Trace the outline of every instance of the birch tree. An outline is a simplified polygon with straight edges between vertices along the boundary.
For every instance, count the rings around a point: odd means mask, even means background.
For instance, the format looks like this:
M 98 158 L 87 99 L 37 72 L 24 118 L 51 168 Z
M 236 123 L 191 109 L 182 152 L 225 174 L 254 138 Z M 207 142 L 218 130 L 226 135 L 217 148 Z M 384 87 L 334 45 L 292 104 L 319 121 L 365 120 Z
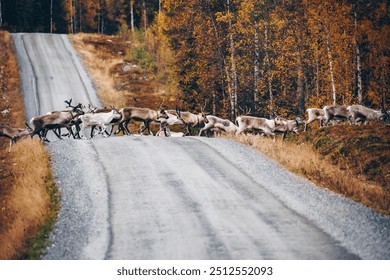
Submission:
M 233 16 L 230 11 L 231 7 L 230 4 L 230 0 L 227 0 L 227 12 L 229 28 L 230 50 L 230 61 L 231 65 L 230 76 L 230 92 L 231 114 L 231 118 L 234 120 L 238 113 L 237 97 L 238 85 L 238 78 L 236 65 L 235 54 L 234 35 L 234 31 L 232 28 L 232 16 Z

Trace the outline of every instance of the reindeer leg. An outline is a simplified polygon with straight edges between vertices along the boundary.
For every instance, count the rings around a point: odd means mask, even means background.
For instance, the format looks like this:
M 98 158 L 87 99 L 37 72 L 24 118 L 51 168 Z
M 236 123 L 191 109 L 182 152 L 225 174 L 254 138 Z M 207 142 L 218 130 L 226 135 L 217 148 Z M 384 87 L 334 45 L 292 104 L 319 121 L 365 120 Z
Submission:
M 128 123 L 129 125 L 130 120 L 126 121 L 125 120 L 122 124 L 122 129 L 121 129 L 125 135 L 131 135 L 131 134 L 128 128 Z
M 13 139 L 11 137 L 10 139 L 10 143 L 8 152 L 10 153 L 11 152 L 11 148 L 13 143 Z
M 153 132 L 151 131 L 150 126 L 151 121 L 148 121 L 147 124 L 147 128 L 150 136 L 151 134 L 153 137 Z
M 187 129 L 186 135 L 187 135 L 191 136 L 190 131 L 190 125 L 187 124 L 186 127 L 186 131 Z
M 86 127 L 83 123 L 82 125 L 79 132 L 80 138 L 80 139 L 87 140 L 87 139 L 84 134 L 84 130 Z
M 112 130 L 111 128 L 111 132 L 108 132 L 106 129 L 104 132 L 106 136 L 104 137 L 108 137 L 111 136 L 112 132 Z
M 146 121 L 145 120 L 143 124 L 144 124 L 142 131 L 141 128 L 139 132 L 141 135 L 142 135 L 144 131 L 148 128 L 148 125 Z
M 61 138 L 60 134 L 58 134 L 58 132 L 54 129 L 52 130 L 59 139 L 62 140 L 62 136 Z
M 102 137 L 106 137 L 105 138 L 109 136 L 107 132 L 106 131 L 107 126 L 103 124 L 103 125 L 101 126 L 102 130 L 100 133 L 104 136 Z
M 74 140 L 75 138 L 75 136 L 73 132 L 72 128 L 70 124 L 69 124 L 67 125 L 66 126 L 66 127 L 68 131 L 70 134 L 70 136 L 71 134 Z
M 51 142 L 47 139 L 47 135 L 48 131 L 49 130 L 45 129 L 41 131 L 40 134 L 40 139 L 46 142 Z

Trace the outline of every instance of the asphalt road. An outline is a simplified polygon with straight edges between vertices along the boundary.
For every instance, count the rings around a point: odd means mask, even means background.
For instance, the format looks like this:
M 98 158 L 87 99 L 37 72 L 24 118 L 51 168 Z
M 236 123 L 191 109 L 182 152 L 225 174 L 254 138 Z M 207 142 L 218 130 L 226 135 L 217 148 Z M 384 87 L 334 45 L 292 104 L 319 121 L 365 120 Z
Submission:
M 60 214 L 44 259 L 357 259 L 390 259 L 390 219 L 352 201 L 318 187 L 288 172 L 272 161 L 253 150 L 230 140 L 193 137 L 177 138 L 164 138 L 148 136 L 122 136 L 103 139 L 54 141 L 47 145 L 51 153 L 54 171 L 62 196 Z M 64 107 L 63 100 L 72 98 L 77 102 L 99 104 L 92 83 L 66 37 L 62 35 L 24 34 L 14 34 L 14 38 L 22 73 L 23 87 L 28 118 Z

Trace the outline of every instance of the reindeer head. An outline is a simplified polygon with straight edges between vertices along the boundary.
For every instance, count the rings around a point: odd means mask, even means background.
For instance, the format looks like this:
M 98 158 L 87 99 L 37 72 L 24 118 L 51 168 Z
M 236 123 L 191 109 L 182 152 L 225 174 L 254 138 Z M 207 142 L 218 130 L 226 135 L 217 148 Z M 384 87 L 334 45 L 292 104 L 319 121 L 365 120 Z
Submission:
M 276 126 L 283 124 L 282 120 L 283 122 L 283 120 L 280 116 L 276 115 L 276 118 L 275 116 L 274 121 Z
M 84 113 L 83 108 L 82 110 L 83 105 L 80 103 L 79 102 L 76 106 L 72 106 L 71 104 L 72 100 L 72 97 L 69 101 L 67 100 L 63 101 L 67 104 L 66 108 L 72 108 L 72 112 L 77 114 L 78 115 L 83 115 Z
M 161 118 L 168 119 L 169 117 L 166 111 L 164 110 L 166 109 L 160 109 L 156 112 L 158 112 L 158 118 Z

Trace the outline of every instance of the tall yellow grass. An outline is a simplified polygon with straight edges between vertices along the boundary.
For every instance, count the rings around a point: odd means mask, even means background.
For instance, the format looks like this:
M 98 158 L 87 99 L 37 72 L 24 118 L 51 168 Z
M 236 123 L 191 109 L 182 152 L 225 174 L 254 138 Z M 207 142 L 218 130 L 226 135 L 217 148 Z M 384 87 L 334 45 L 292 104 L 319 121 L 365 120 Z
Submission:
M 8 221 L 9 225 L 3 225 L 4 231 L 0 235 L 0 259 L 13 259 L 18 258 L 26 251 L 29 241 L 34 236 L 45 221 L 49 211 L 48 210 L 50 203 L 50 196 L 47 189 L 48 182 L 50 175 L 49 157 L 43 145 L 39 140 L 33 139 L 26 139 L 18 142 L 13 148 L 11 154 L 13 165 L 12 167 L 13 177 L 15 181 L 7 200 L 2 207 L 2 214 L 11 216 L 12 220 Z
M 334 165 L 329 161 L 323 157 L 312 147 L 308 144 L 303 144 L 299 145 L 295 143 L 287 141 L 282 142 L 279 140 L 274 143 L 271 139 L 254 135 L 242 135 L 238 136 L 225 136 L 231 139 L 235 140 L 252 147 L 278 162 L 291 171 L 301 175 L 313 181 L 319 186 L 327 188 L 368 206 L 382 213 L 390 215 L 390 194 L 387 190 L 376 184 L 369 182 L 362 176 L 358 177 L 346 168 L 341 169 L 339 166 Z

